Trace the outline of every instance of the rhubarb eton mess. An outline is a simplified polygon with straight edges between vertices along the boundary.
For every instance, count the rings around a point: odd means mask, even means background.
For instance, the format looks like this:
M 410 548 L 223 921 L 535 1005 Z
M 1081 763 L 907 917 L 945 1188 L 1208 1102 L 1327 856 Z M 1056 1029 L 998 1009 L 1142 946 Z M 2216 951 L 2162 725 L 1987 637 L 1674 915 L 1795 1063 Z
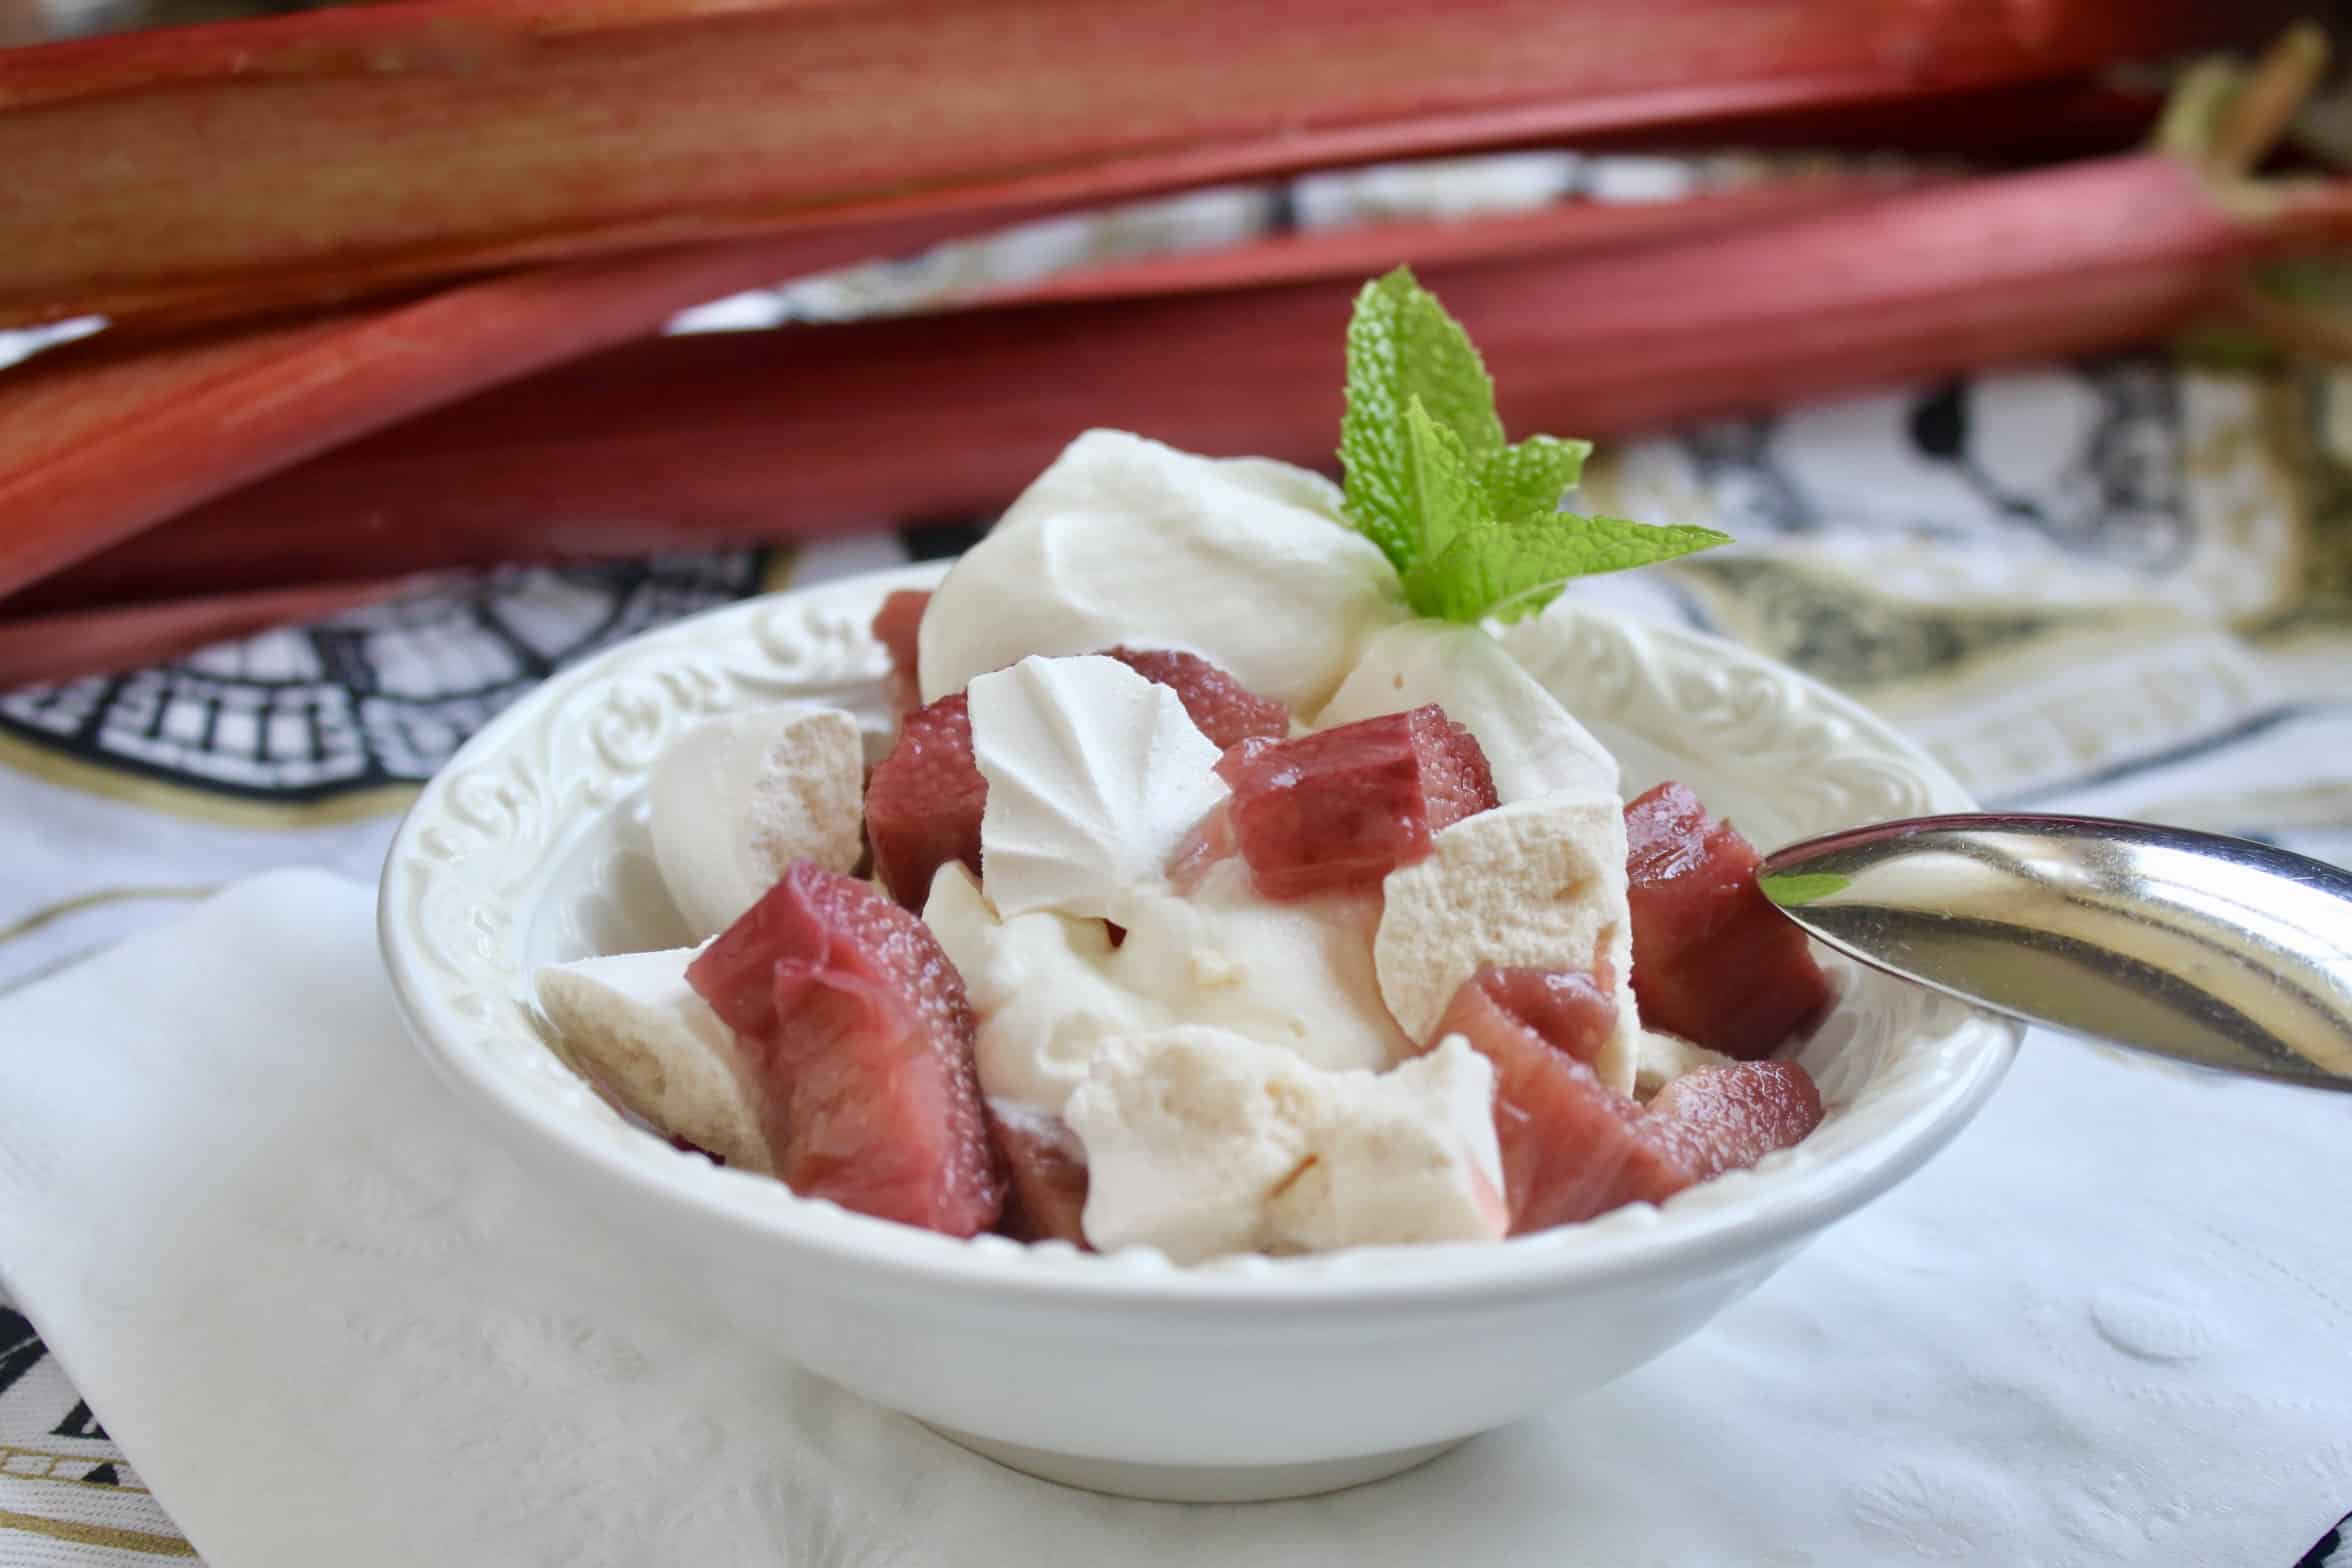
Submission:
M 1824 1113 L 1804 1068 L 1772 1055 L 1823 1011 L 1831 988 L 1800 935 L 1757 892 L 1755 848 L 1674 782 L 1622 800 L 1616 761 L 1483 625 L 1418 613 L 1391 553 L 1347 519 L 1342 491 L 1316 473 L 1272 461 L 1194 457 L 1130 434 L 1095 430 L 1073 442 L 931 593 L 892 594 L 875 620 L 900 710 L 895 737 L 870 770 L 856 720 L 828 708 L 782 703 L 709 718 L 678 737 L 653 768 L 646 802 L 659 871 L 699 946 L 550 965 L 534 977 L 540 1004 L 573 1060 L 616 1102 L 686 1148 L 860 1213 L 965 1238 L 985 1231 L 1097 1250 L 1148 1245 L 1178 1262 L 1389 1244 L 1499 1241 L 1673 1195 L 1803 1139 Z

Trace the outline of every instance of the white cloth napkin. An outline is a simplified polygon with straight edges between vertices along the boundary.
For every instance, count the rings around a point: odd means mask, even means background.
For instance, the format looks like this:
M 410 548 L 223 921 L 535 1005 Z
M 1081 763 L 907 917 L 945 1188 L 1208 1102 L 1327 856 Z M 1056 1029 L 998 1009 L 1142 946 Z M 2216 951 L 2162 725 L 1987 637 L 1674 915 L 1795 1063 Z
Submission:
M 429 1074 L 403 1036 L 375 958 L 368 890 L 314 873 L 275 873 L 0 1005 L 0 1259 L 8 1285 L 177 1521 L 214 1568 L 462 1564 L 792 1564 L 796 1568 L 1003 1563 L 1823 1565 L 1921 1560 L 2044 1565 L 2288 1565 L 2352 1499 L 2352 1101 L 2143 1069 L 2056 1039 L 2036 1039 L 1982 1121 L 1907 1186 L 1835 1230 L 1705 1334 L 1619 1384 L 1375 1487 L 1299 1503 L 1213 1508 L 1112 1501 L 1015 1476 L 739 1343 L 643 1289 L 623 1243 L 525 1175 Z

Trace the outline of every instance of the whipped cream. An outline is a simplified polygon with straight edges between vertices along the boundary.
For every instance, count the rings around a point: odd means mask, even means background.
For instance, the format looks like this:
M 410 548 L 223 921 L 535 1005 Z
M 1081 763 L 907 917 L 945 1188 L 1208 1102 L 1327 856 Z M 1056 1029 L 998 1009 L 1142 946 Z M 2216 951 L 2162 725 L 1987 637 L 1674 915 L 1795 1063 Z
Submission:
M 1492 1065 L 1457 1038 L 1386 1073 L 1320 1071 L 1282 1050 L 1218 1029 L 1192 1025 L 1105 1040 L 1064 1114 L 1086 1151 L 1090 1182 L 1081 1224 L 1098 1250 L 1150 1244 L 1180 1263 L 1243 1251 L 1327 1251 L 1345 1246 L 1496 1239 L 1508 1226 L 1491 1104 Z
M 1246 864 L 1236 856 L 1216 863 L 1189 896 L 1164 895 L 1139 900 L 1126 912 L 1126 940 L 1116 952 L 1113 968 L 1131 987 L 1162 1002 L 1169 1022 L 1209 1025 L 1284 1049 L 1309 1064 L 1328 1069 L 1378 1069 L 1413 1053 L 1416 1041 L 1400 1030 L 1383 1002 L 1373 960 L 1373 937 L 1380 920 L 1380 900 L 1370 890 L 1275 902 L 1256 893 Z
M 1086 1074 L 1088 1063 L 1102 1039 L 1155 1029 L 1172 1021 L 1163 1003 L 1132 990 L 1112 968 L 1116 953 L 1104 922 L 1041 911 L 1000 919 L 965 866 L 951 861 L 938 871 L 921 915 L 963 979 L 977 1018 L 975 1062 L 983 1093 L 993 1100 L 1019 1103 L 1056 1115 Z
M 863 744 L 856 719 L 844 710 L 789 702 L 706 719 L 683 732 L 657 758 L 648 783 L 649 831 L 664 884 L 697 941 L 723 931 L 763 896 L 795 861 L 812 860 L 830 872 L 847 873 L 862 856 Z
M 773 1166 L 734 1034 L 686 981 L 685 970 L 701 949 L 686 948 L 588 959 L 538 968 L 533 979 L 540 1004 L 569 1053 L 627 1110 L 740 1168 L 768 1174 Z
M 1620 772 L 1613 756 L 1483 628 L 1418 618 L 1377 632 L 1367 640 L 1354 668 L 1313 722 L 1318 730 L 1435 703 L 1472 733 L 1488 761 L 1499 798 L 1504 804 L 1561 791 L 1617 792 Z
M 1200 458 L 1124 432 L 1096 430 L 1077 438 L 947 575 L 925 611 L 920 634 L 920 694 L 932 702 L 1030 654 L 1085 654 L 1116 645 L 1184 650 L 1213 661 L 1255 692 L 1286 702 L 1297 715 L 1313 713 L 1329 700 L 1369 634 L 1408 618 L 1397 575 L 1377 547 L 1338 520 L 1339 492 L 1317 474 L 1268 460 Z
M 1142 894 L 1166 886 L 1165 866 L 1180 840 L 1229 790 L 1213 770 L 1221 752 L 1192 722 L 1176 693 L 1109 657 L 1026 658 L 1008 669 L 974 678 L 967 689 L 976 762 L 989 787 L 980 837 L 987 901 L 1006 919 L 1046 910 L 1065 915 L 1122 918 L 1116 911 Z
M 1398 1024 L 1413 1038 L 1427 1040 L 1462 983 L 1486 966 L 1584 970 L 1598 953 L 1610 961 L 1619 1013 L 1619 1028 L 1593 1067 L 1606 1084 L 1630 1094 L 1640 1027 L 1631 987 L 1632 963 L 1626 839 L 1621 805 L 1614 793 L 1559 793 L 1494 808 L 1459 821 L 1436 834 L 1428 857 L 1392 872 L 1383 881 L 1383 911 L 1373 948 L 1380 990 Z
M 1104 922 L 1042 911 L 1001 918 L 964 867 L 942 867 L 922 915 L 964 979 L 979 1020 L 974 1054 L 984 1094 L 1058 1113 L 1105 1039 L 1194 1023 L 1234 1031 L 1328 1069 L 1379 1069 L 1414 1049 L 1384 1007 L 1371 953 L 1380 908 L 1373 894 L 1341 894 L 1277 904 L 1260 898 L 1250 886 L 1245 864 L 1221 861 L 1188 898 L 1165 892 L 1137 897 L 1121 911 L 1125 940 L 1114 948 Z

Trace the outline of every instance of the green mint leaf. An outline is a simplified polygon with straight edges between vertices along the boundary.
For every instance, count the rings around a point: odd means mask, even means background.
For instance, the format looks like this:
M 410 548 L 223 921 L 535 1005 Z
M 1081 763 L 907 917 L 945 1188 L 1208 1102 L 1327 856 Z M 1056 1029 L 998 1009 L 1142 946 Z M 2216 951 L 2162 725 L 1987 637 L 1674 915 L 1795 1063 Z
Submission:
M 1354 526 L 1377 544 L 1402 573 L 1432 552 L 1423 542 L 1424 518 L 1415 510 L 1407 409 L 1416 397 L 1435 424 L 1452 433 L 1475 463 L 1504 448 L 1503 429 L 1494 408 L 1492 383 L 1466 333 L 1402 266 L 1360 290 L 1347 333 L 1346 409 L 1339 440 L 1347 515 Z
M 1729 541 L 1723 535 L 1697 527 L 1659 527 L 1559 512 L 1563 496 L 1579 484 L 1590 443 L 1539 435 L 1509 446 L 1495 408 L 1493 384 L 1466 333 L 1402 266 L 1362 287 L 1348 328 L 1346 405 L 1340 443 L 1346 517 L 1399 570 L 1410 606 L 1420 615 L 1471 623 L 1490 617 L 1514 620 L 1547 604 L 1569 578 L 1645 565 Z
M 1406 452 L 1410 502 L 1419 521 L 1417 559 L 1426 560 L 1439 556 L 1458 534 L 1492 525 L 1496 517 L 1480 480 L 1478 465 L 1455 432 L 1435 419 L 1419 396 L 1413 395 L 1406 406 Z
M 1499 518 L 1549 514 L 1558 510 L 1563 495 L 1579 483 L 1583 464 L 1592 451 L 1591 442 L 1538 435 L 1491 454 L 1481 466 L 1479 478 L 1494 512 Z
M 1418 613 L 1472 624 L 1489 617 L 1515 621 L 1548 605 L 1569 579 L 1650 564 L 1730 542 L 1726 535 L 1698 526 L 1652 526 L 1620 519 L 1560 513 L 1506 519 L 1458 531 L 1442 551 L 1416 564 L 1404 578 L 1408 600 Z
M 1758 888 L 1774 903 L 1787 907 L 1798 907 L 1844 891 L 1850 884 L 1850 878 L 1839 873 L 1819 872 L 1815 873 L 1769 873 L 1757 877 Z

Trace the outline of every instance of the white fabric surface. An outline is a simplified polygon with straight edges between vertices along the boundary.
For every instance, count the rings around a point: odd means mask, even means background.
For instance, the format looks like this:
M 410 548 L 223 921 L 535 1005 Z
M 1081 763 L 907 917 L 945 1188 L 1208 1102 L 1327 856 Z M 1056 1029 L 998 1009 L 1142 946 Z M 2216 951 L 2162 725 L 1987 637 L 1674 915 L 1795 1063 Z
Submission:
M 1017 1477 L 740 1345 L 631 1270 L 626 1245 L 523 1173 L 424 1068 L 404 1039 L 375 957 L 367 888 L 297 871 L 248 880 L 189 916 L 0 1003 L 0 1253 L 8 1286 L 212 1568 L 467 1564 L 879 1565 L 1097 1562 L 1829 1565 L 1943 1560 L 2009 1564 L 2286 1564 L 2329 1525 L 2352 1487 L 2352 1213 L 2342 1183 L 2352 1101 L 2144 1068 L 2060 1040 L 2036 1038 L 1984 1117 L 1919 1177 L 1831 1233 L 1709 1331 L 1609 1390 L 1477 1441 L 1402 1479 L 1321 1500 L 1217 1509 L 1116 1502 Z

